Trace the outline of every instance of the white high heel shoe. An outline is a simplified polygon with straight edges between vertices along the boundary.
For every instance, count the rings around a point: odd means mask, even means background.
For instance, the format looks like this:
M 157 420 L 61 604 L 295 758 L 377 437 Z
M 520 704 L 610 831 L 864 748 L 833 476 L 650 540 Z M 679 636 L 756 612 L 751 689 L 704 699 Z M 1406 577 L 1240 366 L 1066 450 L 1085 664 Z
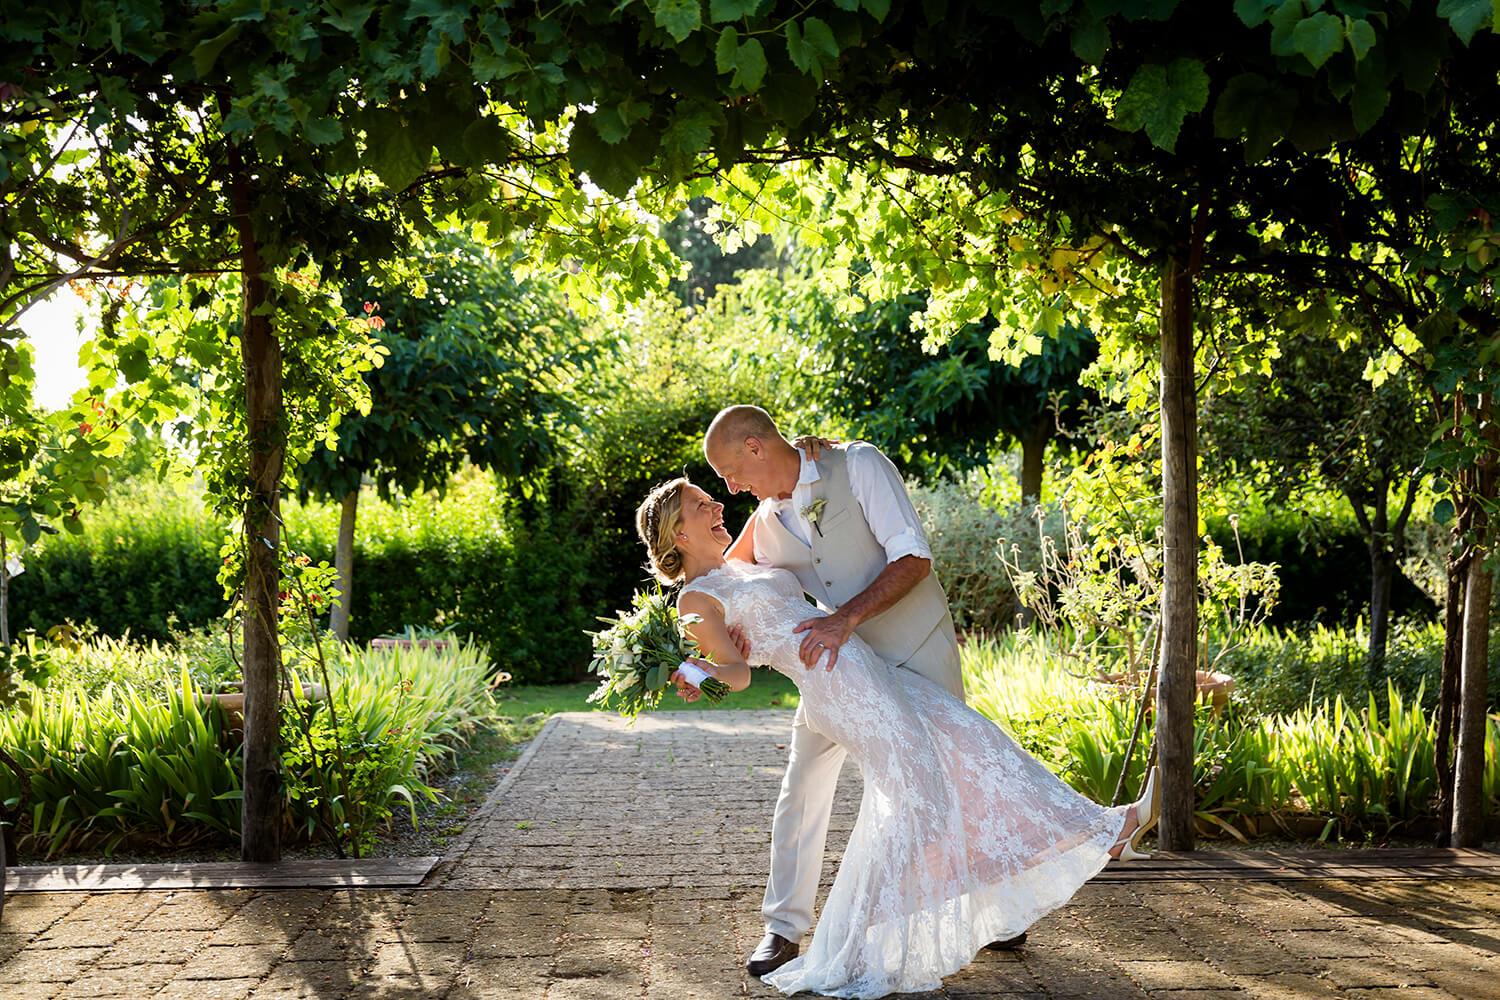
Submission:
M 1148 852 L 1140 852 L 1135 849 L 1139 839 L 1157 823 L 1160 810 L 1160 793 L 1157 783 L 1157 768 L 1153 766 L 1148 772 L 1145 785 L 1141 796 L 1134 804 L 1137 827 L 1127 835 L 1122 836 L 1113 846 L 1120 847 L 1119 861 L 1146 860 L 1152 855 Z

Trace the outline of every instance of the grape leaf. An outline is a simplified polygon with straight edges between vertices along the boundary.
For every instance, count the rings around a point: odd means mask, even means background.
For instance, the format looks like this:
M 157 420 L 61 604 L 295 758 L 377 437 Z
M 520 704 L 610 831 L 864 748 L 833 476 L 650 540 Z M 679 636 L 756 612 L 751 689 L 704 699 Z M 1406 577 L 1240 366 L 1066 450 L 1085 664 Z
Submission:
M 1292 42 L 1296 51 L 1304 56 L 1316 68 L 1320 68 L 1334 55 L 1342 49 L 1344 38 L 1343 24 L 1336 15 L 1323 12 L 1304 19 L 1295 26 L 1292 33 Z
M 741 19 L 752 15 L 759 4 L 759 0 L 711 0 L 710 7 L 710 21 L 717 24 Z
M 1490 0 L 1438 0 L 1437 15 L 1447 19 L 1454 33 L 1467 47 L 1477 31 L 1493 18 L 1497 27 L 1500 28 L 1500 8 L 1496 8 Z
M 1144 130 L 1152 143 L 1169 152 L 1174 148 L 1186 115 L 1201 111 L 1206 106 L 1209 90 L 1209 80 L 1201 61 L 1189 58 L 1180 58 L 1167 65 L 1146 63 L 1137 70 L 1115 106 L 1113 124 L 1124 131 Z
M 1297 101 L 1296 92 L 1287 87 L 1273 83 L 1256 73 L 1244 73 L 1231 79 L 1217 100 L 1214 112 L 1215 133 L 1217 137 L 1230 140 L 1241 138 L 1245 144 L 1244 154 L 1247 164 L 1264 159 L 1276 141 L 1284 137 L 1296 111 Z
M 682 42 L 702 25 L 702 12 L 699 0 L 655 0 L 647 5 L 653 9 L 656 24 L 667 31 L 676 42 Z
M 1375 31 L 1368 21 L 1361 19 L 1356 19 L 1345 16 L 1345 33 L 1357 61 L 1363 60 L 1376 41 Z

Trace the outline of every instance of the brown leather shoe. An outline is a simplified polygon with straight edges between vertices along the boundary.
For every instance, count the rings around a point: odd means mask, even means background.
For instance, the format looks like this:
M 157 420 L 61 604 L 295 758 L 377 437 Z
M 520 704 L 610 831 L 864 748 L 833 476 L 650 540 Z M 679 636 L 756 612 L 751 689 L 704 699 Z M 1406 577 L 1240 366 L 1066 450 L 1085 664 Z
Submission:
M 996 951 L 1012 951 L 1020 949 L 1025 943 L 1027 939 L 1027 932 L 1023 932 L 1016 936 L 1005 940 L 995 941 L 985 945 L 985 950 Z
M 798 944 L 774 933 L 767 933 L 748 959 L 746 969 L 753 976 L 760 977 L 772 972 L 799 955 L 800 948 Z

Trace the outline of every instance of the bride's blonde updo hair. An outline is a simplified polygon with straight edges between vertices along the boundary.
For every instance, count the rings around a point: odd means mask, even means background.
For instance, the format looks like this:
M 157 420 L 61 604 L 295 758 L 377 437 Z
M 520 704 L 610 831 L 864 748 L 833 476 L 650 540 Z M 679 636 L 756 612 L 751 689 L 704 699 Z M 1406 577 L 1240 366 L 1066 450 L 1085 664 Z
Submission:
M 636 522 L 638 533 L 648 552 L 649 568 L 657 579 L 665 585 L 674 585 L 681 582 L 684 575 L 683 556 L 677 545 L 677 533 L 682 521 L 683 492 L 690 482 L 684 476 L 654 487 L 636 511 Z

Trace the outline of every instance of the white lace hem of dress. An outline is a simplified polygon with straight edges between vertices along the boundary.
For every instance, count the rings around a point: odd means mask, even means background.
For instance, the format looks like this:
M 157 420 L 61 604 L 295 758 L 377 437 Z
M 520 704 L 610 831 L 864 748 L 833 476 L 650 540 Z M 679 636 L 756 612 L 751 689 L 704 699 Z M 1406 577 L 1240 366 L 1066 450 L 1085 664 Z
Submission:
M 854 980 L 840 974 L 836 966 L 804 971 L 808 957 L 805 953 L 761 980 L 787 995 L 807 990 L 824 996 L 870 1000 L 895 993 L 935 991 L 943 978 L 967 966 L 984 945 L 1019 935 L 1049 913 L 1066 904 L 1079 888 L 1107 865 L 1127 807 L 1117 807 L 1108 811 L 1101 829 L 1069 851 L 1051 857 L 996 884 L 979 885 L 959 898 L 945 901 L 940 907 L 911 914 L 902 923 L 888 922 L 868 927 L 859 946 L 865 966 Z M 931 945 L 931 954 L 911 955 L 912 941 Z M 883 956 L 883 968 L 867 964 L 870 955 Z

